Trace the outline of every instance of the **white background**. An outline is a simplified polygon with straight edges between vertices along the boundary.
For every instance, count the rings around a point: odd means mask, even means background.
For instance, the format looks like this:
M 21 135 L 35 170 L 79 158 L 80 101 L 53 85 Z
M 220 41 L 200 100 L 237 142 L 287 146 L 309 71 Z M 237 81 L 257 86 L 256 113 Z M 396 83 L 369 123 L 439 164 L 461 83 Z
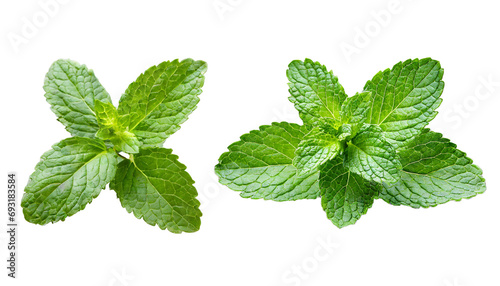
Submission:
M 107 189 L 84 210 L 62 222 L 41 227 L 28 223 L 20 215 L 18 280 L 7 279 L 4 265 L 0 273 L 0 285 L 106 285 L 123 286 L 146 285 L 395 285 L 485 286 L 500 285 L 500 235 L 499 231 L 500 179 L 498 172 L 498 124 L 500 117 L 500 37 L 497 1 L 419 1 L 415 0 L 319 1 L 209 0 L 201 1 L 59 1 L 47 11 L 43 4 L 55 1 L 2 1 L 0 7 L 1 161 L 2 190 L 6 185 L 6 172 L 18 172 L 20 195 L 41 154 L 69 135 L 50 110 L 42 89 L 44 76 L 52 62 L 59 58 L 69 58 L 91 67 L 116 104 L 129 83 L 149 67 L 165 60 L 189 57 L 208 61 L 206 81 L 198 107 L 178 132 L 167 140 L 165 146 L 173 149 L 194 179 L 202 201 L 202 227 L 198 233 L 176 235 L 148 225 L 123 209 L 113 192 Z M 488 189 L 486 193 L 470 200 L 449 203 L 435 208 L 415 210 L 408 207 L 394 207 L 380 200 L 355 224 L 339 231 L 326 217 L 319 200 L 280 203 L 240 198 L 238 194 L 217 183 L 212 170 L 220 154 L 242 134 L 274 121 L 301 122 L 289 101 L 285 71 L 290 60 L 307 58 L 319 61 L 334 71 L 350 96 L 359 90 L 377 72 L 409 58 L 433 57 L 442 63 L 446 85 L 439 115 L 429 126 L 435 131 L 442 132 L 470 156 L 484 171 Z M 7 258 L 5 230 L 2 226 L 0 252 L 2 262 Z M 7 219 L 3 192 L 0 209 L 2 223 Z M 289 272 L 301 267 L 302 276 Z M 36 27 L 27 32 L 27 21 Z M 350 46 L 351 55 L 342 48 Z

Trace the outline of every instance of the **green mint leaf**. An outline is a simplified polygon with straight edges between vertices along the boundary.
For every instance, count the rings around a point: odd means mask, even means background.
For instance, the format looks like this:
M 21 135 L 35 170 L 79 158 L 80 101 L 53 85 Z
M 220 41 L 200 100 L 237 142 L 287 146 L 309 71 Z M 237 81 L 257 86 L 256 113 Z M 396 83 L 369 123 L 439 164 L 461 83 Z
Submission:
M 428 129 L 424 129 L 421 134 L 398 151 L 403 167 L 401 180 L 392 185 L 384 184 L 379 197 L 391 204 L 410 206 L 414 208 L 425 207 L 432 207 L 452 200 L 459 201 L 465 198 L 470 198 L 482 193 L 486 190 L 485 180 L 482 176 L 482 172 L 465 153 L 457 149 L 455 145 L 439 133 L 433 132 Z
M 293 165 L 297 168 L 299 176 L 303 176 L 308 174 L 317 172 L 320 165 L 332 159 L 341 151 L 342 145 L 340 141 L 332 134 L 325 132 L 319 127 L 315 127 L 305 137 L 300 143 L 295 153 L 296 155 L 293 160 Z
M 341 114 L 342 124 L 347 125 L 347 126 L 343 128 L 344 132 L 342 133 L 348 134 L 344 139 L 351 139 L 350 136 L 354 136 L 359 130 L 363 125 L 367 119 L 368 114 L 370 110 L 371 104 L 371 92 L 362 92 L 347 98 L 341 108 Z M 345 131 L 346 127 L 349 127 L 349 132 Z M 342 140 L 341 138 L 338 139 Z
M 337 227 L 341 228 L 355 223 L 372 206 L 375 197 L 378 192 L 377 185 L 365 180 L 360 176 L 350 171 L 343 166 L 342 158 L 338 157 L 321 166 L 320 175 L 321 203 L 328 217 Z
M 289 91 L 291 95 L 289 99 L 295 106 L 299 113 L 300 117 L 305 124 L 315 125 L 318 120 L 323 117 L 333 118 L 336 122 L 340 122 L 340 112 L 342 104 L 347 97 L 342 86 L 339 84 L 338 79 L 321 64 L 308 59 L 303 62 L 297 60 L 291 62 L 287 71 L 287 76 L 289 80 Z
M 139 140 L 133 133 L 126 131 L 117 131 L 111 141 L 117 151 L 123 151 L 130 154 L 134 154 L 139 152 L 142 144 Z
M 105 140 L 110 140 L 117 151 L 123 151 L 130 154 L 138 153 L 141 143 L 132 132 L 126 131 L 123 127 L 119 125 L 118 118 L 118 114 L 116 109 L 111 103 L 95 100 L 95 107 L 97 119 L 100 128 L 95 137 Z
M 29 222 L 42 225 L 51 222 L 63 221 L 70 216 L 85 208 L 114 177 L 117 167 L 117 155 L 112 149 L 108 149 L 101 140 L 82 137 L 73 137 L 64 140 L 52 146 L 52 149 L 45 153 L 36 167 L 25 189 L 21 204 L 25 218 Z
M 378 183 L 387 182 L 389 183 L 398 181 L 400 178 L 400 171 L 402 167 L 397 155 L 396 151 L 390 143 L 384 139 L 382 129 L 375 125 L 365 125 L 355 137 L 348 144 L 345 165 L 349 170 L 360 175 L 367 180 L 373 181 Z
M 241 191 L 240 195 L 245 198 L 262 199 L 278 201 L 283 201 L 303 199 L 313 199 L 319 196 L 318 176 L 319 172 L 313 173 L 306 176 L 298 176 L 296 167 L 292 164 L 296 149 L 301 141 L 309 131 L 307 127 L 285 122 L 262 126 L 258 129 L 241 136 L 241 140 L 232 144 L 228 147 L 229 151 L 222 154 L 215 168 L 215 172 L 219 177 L 221 183 L 236 191 Z
M 180 62 L 176 60 L 162 63 L 157 66 L 151 67 L 138 77 L 136 81 L 130 84 L 120 101 L 118 110 L 120 125 L 125 127 L 125 130 L 134 134 L 143 142 L 145 147 L 150 146 L 161 146 L 168 137 L 180 128 L 180 124 L 187 120 L 189 114 L 196 108 L 204 81 L 204 77 L 207 67 L 206 62 L 187 59 Z
M 115 127 L 114 128 L 118 129 L 118 114 L 116 109 L 112 103 L 110 102 L 103 102 L 99 100 L 95 100 L 94 103 L 94 107 L 99 128 Z
M 196 199 L 197 193 L 193 181 L 189 174 L 185 171 L 186 167 L 178 161 L 178 157 L 172 153 L 172 149 L 154 148 L 147 148 L 141 150 L 138 154 L 132 155 L 130 160 L 126 159 L 119 164 L 115 179 L 110 186 L 115 190 L 122 205 L 129 213 L 133 212 L 137 218 L 141 218 L 150 225 L 157 225 L 162 229 L 167 229 L 173 233 L 192 232 L 199 230 L 201 222 L 200 218 L 202 214 L 199 208 L 200 202 Z
M 406 141 L 415 137 L 437 114 L 436 109 L 441 102 L 440 96 L 444 87 L 444 82 L 442 81 L 443 71 L 439 62 L 429 58 L 410 60 L 396 64 L 392 69 L 388 69 L 375 75 L 372 80 L 367 82 L 363 90 L 372 91 L 372 103 L 371 110 L 367 123 L 379 125 L 385 133 L 385 137 L 396 146 L 400 146 L 404 145 Z
M 115 129 L 115 127 L 106 127 L 100 130 L 96 133 L 96 137 L 103 140 L 109 140 L 117 151 L 123 151 L 130 154 L 134 154 L 139 152 L 140 147 L 142 144 L 133 133 L 127 131 L 123 131 L 119 129 Z
M 344 124 L 340 126 L 336 133 L 337 135 L 338 140 L 342 142 L 351 140 L 354 136 L 359 131 L 360 127 L 355 125 L 356 126 L 354 126 L 350 124 Z
M 93 138 L 98 130 L 98 126 L 94 106 L 94 100 L 100 100 L 104 102 L 111 102 L 110 96 L 101 85 L 92 70 L 88 69 L 85 65 L 81 65 L 73 61 L 60 59 L 53 63 L 46 75 L 44 87 L 46 100 L 51 106 L 52 111 L 57 115 L 58 119 L 73 136 Z
M 100 139 L 105 140 L 111 140 L 115 138 L 116 134 L 115 134 L 120 128 L 118 124 L 118 117 L 117 110 L 111 102 L 104 102 L 97 100 L 94 101 L 95 107 L 96 118 L 98 123 L 99 129 L 95 136 Z

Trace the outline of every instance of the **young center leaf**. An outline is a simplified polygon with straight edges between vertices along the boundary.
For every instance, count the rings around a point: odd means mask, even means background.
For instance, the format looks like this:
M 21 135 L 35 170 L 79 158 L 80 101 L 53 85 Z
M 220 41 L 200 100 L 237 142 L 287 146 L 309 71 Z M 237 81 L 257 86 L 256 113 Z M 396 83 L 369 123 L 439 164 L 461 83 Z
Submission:
M 341 108 L 341 123 L 349 127 L 344 127 L 344 130 L 348 128 L 349 132 L 343 132 L 347 135 L 340 137 L 339 140 L 350 139 L 355 135 L 356 135 L 363 125 L 367 119 L 368 114 L 370 110 L 371 102 L 371 92 L 362 92 L 346 99 Z
M 161 146 L 168 137 L 180 128 L 180 124 L 187 120 L 189 114 L 196 108 L 204 81 L 204 74 L 207 68 L 206 62 L 200 61 L 195 61 L 191 59 L 179 60 L 164 62 L 147 70 L 136 79 L 127 89 L 121 98 L 118 108 L 119 122 L 128 132 L 132 133 L 142 141 L 145 147 Z
M 118 129 L 118 114 L 116 109 L 111 102 L 103 102 L 99 100 L 95 100 L 94 105 L 96 116 L 97 122 L 100 129 L 99 131 L 110 128 Z
M 343 166 L 342 158 L 338 157 L 321 166 L 320 175 L 321 203 L 328 217 L 337 227 L 341 228 L 355 223 L 371 207 L 378 192 L 378 188 L 376 184 L 371 183 L 360 176 L 350 171 Z
M 117 151 L 122 151 L 131 154 L 138 153 L 141 143 L 134 134 L 126 130 L 118 123 L 118 114 L 116 109 L 112 103 L 104 102 L 97 100 L 95 102 L 96 117 L 100 128 L 95 137 L 105 140 L 109 140 L 114 146 Z
M 240 195 L 245 198 L 262 199 L 281 201 L 304 199 L 316 199 L 319 195 L 318 178 L 319 172 L 314 172 L 304 176 L 298 176 L 296 167 L 292 163 L 298 145 L 309 131 L 307 127 L 285 122 L 261 126 L 258 130 L 254 130 L 241 136 L 240 141 L 233 143 L 228 147 L 229 151 L 221 155 L 215 169 L 221 183 L 236 191 L 241 191 Z
M 162 229 L 167 229 L 173 233 L 188 232 L 194 232 L 199 230 L 201 213 L 199 209 L 200 202 L 196 199 L 197 193 L 193 181 L 189 174 L 185 171 L 186 167 L 178 161 L 178 157 L 172 154 L 172 149 L 156 148 L 142 149 L 140 153 L 133 155 L 119 164 L 117 174 L 110 187 L 115 190 L 122 205 L 128 212 L 133 212 L 137 218 L 141 218 L 150 225 L 157 225 Z
M 342 104 L 347 97 L 343 88 L 331 71 L 329 72 L 326 67 L 317 62 L 313 62 L 310 58 L 303 61 L 296 60 L 291 62 L 287 71 L 287 76 L 289 80 L 289 91 L 291 95 L 289 99 L 295 106 L 304 124 L 315 125 L 320 118 L 333 118 L 336 122 L 340 122 L 340 112 Z
M 52 111 L 57 115 L 58 119 L 73 136 L 93 138 L 98 130 L 98 124 L 96 118 L 94 106 L 94 100 L 99 100 L 105 102 L 111 102 L 110 96 L 102 86 L 92 71 L 85 66 L 73 61 L 60 59 L 53 63 L 46 75 L 44 87 L 46 100 L 51 106 Z
M 384 184 L 379 197 L 391 204 L 410 206 L 414 208 L 425 207 L 432 207 L 452 200 L 459 201 L 465 198 L 470 198 L 482 193 L 487 190 L 481 169 L 472 163 L 465 153 L 457 149 L 455 145 L 438 133 L 426 129 L 403 148 L 398 150 L 403 168 L 400 181 L 392 185 Z
M 336 136 L 330 133 L 326 132 L 320 127 L 314 127 L 299 144 L 293 160 L 293 165 L 297 168 L 298 176 L 303 176 L 308 174 L 317 172 L 319 166 L 332 159 L 339 154 L 342 148 L 342 143 L 338 140 Z
M 108 149 L 101 140 L 82 137 L 73 137 L 64 140 L 52 146 L 52 149 L 45 153 L 35 168 L 35 172 L 31 175 L 21 203 L 25 219 L 29 222 L 42 225 L 51 222 L 64 221 L 66 217 L 70 216 L 81 210 L 96 197 L 114 177 L 117 167 L 117 155 L 112 149 Z
M 443 72 L 439 62 L 428 58 L 422 59 L 408 60 L 397 64 L 392 68 L 378 73 L 369 81 L 365 85 L 364 90 L 372 92 L 372 104 L 368 118 L 367 123 L 372 124 L 376 124 L 382 128 L 388 141 L 396 147 L 404 146 L 405 142 L 415 137 L 437 114 L 436 109 L 442 101 L 440 97 L 443 91 L 444 83 L 442 80 Z
M 364 179 L 380 183 L 384 182 L 391 183 L 398 181 L 400 177 L 401 164 L 395 149 L 383 136 L 382 130 L 375 125 L 365 125 L 349 144 L 348 144 L 346 158 L 344 163 L 347 168 L 351 171 L 362 176 Z

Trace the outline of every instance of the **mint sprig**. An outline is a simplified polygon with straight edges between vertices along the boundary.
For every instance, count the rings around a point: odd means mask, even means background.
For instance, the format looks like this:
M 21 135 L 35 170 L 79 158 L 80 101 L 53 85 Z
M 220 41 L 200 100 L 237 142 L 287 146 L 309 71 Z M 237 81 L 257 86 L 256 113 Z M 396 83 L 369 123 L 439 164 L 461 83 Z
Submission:
M 92 70 L 71 60 L 59 60 L 53 63 L 46 76 L 44 88 L 46 92 L 45 96 L 58 119 L 73 136 L 54 145 L 41 158 L 29 180 L 21 203 L 25 219 L 30 222 L 43 225 L 52 222 L 63 221 L 68 217 L 85 208 L 100 192 L 109 183 L 125 209 L 148 223 L 175 233 L 197 231 L 200 226 L 201 213 L 194 182 L 171 149 L 165 149 L 161 147 L 166 139 L 180 128 L 180 124 L 187 120 L 190 113 L 196 108 L 204 81 L 204 77 L 207 67 L 205 62 L 187 59 L 164 62 L 147 70 L 132 83 L 121 98 L 118 108 L 114 107 L 108 94 L 96 78 Z M 120 152 L 129 153 L 129 158 L 122 156 Z
M 302 126 L 285 122 L 263 126 L 242 136 L 240 140 L 229 146 L 229 151 L 221 155 L 215 170 L 221 183 L 236 191 L 240 191 L 242 197 L 280 201 L 321 198 L 321 204 L 329 219 L 339 228 L 354 224 L 372 205 L 375 199 L 380 198 L 393 205 L 406 205 L 414 208 L 435 206 L 453 200 L 458 201 L 484 192 L 486 188 L 481 169 L 451 142 L 440 134 L 424 128 L 436 115 L 444 85 L 442 80 L 443 72 L 439 62 L 428 58 L 397 63 L 394 67 L 378 73 L 366 83 L 363 91 L 351 97 L 347 96 L 337 78 L 322 65 L 309 59 L 291 62 L 287 71 L 289 82 L 290 101 L 294 104 L 303 122 Z

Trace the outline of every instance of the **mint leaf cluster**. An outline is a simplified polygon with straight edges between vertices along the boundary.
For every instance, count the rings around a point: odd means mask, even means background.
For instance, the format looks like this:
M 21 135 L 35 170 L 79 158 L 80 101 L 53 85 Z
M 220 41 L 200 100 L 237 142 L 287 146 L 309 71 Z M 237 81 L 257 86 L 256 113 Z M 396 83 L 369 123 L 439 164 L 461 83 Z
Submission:
M 436 116 L 444 86 L 442 69 L 439 62 L 429 58 L 401 61 L 392 68 L 378 73 L 364 85 L 363 91 L 348 97 L 336 76 L 324 66 L 309 59 L 291 62 L 287 71 L 289 82 L 290 100 L 298 111 L 304 125 L 283 122 L 266 125 L 241 136 L 240 140 L 228 146 L 229 151 L 221 155 L 215 169 L 221 183 L 240 193 L 245 198 L 285 201 L 321 198 L 321 204 L 329 219 L 339 228 L 354 224 L 373 204 L 374 200 L 380 198 L 393 205 L 406 205 L 414 208 L 431 207 L 453 200 L 458 201 L 484 192 L 486 188 L 481 169 L 451 142 L 440 134 L 424 127 Z
M 180 128 L 180 124 L 187 120 L 190 113 L 196 108 L 204 81 L 207 66 L 205 62 L 186 59 L 164 62 L 147 70 L 131 83 L 121 98 L 117 109 L 112 103 L 109 95 L 100 83 L 92 70 L 71 60 L 59 60 L 53 63 L 45 78 L 45 97 L 59 120 L 73 137 L 61 141 L 53 145 L 52 149 L 43 154 L 28 182 L 21 204 L 25 218 L 29 222 L 42 225 L 62 221 L 83 209 L 109 184 L 126 210 L 151 225 L 155 225 L 175 233 L 197 231 L 200 226 L 201 213 L 193 180 L 171 149 L 161 148 L 166 139 Z

